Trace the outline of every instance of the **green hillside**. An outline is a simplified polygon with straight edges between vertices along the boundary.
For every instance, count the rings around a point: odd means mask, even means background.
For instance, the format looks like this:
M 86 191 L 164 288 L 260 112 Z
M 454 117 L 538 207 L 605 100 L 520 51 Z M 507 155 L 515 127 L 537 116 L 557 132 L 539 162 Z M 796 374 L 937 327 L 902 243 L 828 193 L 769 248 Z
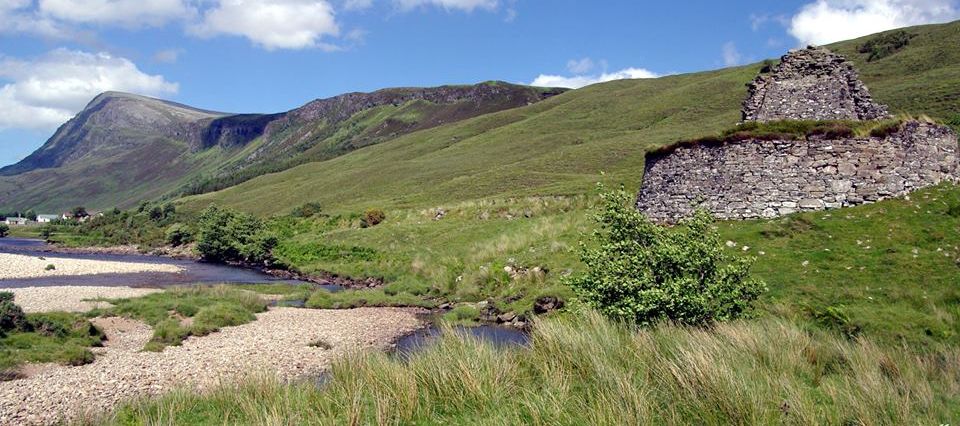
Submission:
M 380 276 L 402 284 L 417 283 L 456 300 L 478 300 L 489 297 L 502 301 L 503 309 L 529 310 L 533 299 L 544 293 L 568 294 L 560 278 L 578 265 L 576 243 L 593 225 L 588 218 L 596 181 L 625 185 L 631 192 L 640 186 L 645 152 L 679 140 L 718 133 L 737 122 L 746 84 L 758 73 L 761 63 L 740 67 L 647 80 L 615 81 L 568 92 L 534 105 L 495 113 L 415 133 L 327 161 L 315 162 L 261 177 L 223 191 L 183 199 L 184 210 L 196 211 L 210 204 L 234 207 L 264 216 L 279 216 L 306 202 L 318 202 L 332 218 L 274 220 L 283 239 L 277 253 L 281 259 L 306 272 L 328 271 L 359 276 Z M 960 295 L 954 285 L 960 275 L 956 218 L 946 214 L 947 204 L 960 197 L 960 190 L 950 185 L 924 192 L 912 201 L 895 200 L 848 210 L 858 220 L 836 221 L 845 211 L 821 215 L 809 214 L 781 221 L 732 223 L 721 228 L 737 244 L 750 246 L 751 253 L 794 253 L 758 256 L 757 272 L 772 286 L 768 308 L 782 315 L 822 319 L 827 326 L 849 326 L 887 338 L 920 341 L 960 338 L 960 316 L 951 305 Z M 890 106 L 892 112 L 923 114 L 960 126 L 960 105 L 956 89 L 960 82 L 960 22 L 907 29 L 914 35 L 908 46 L 884 58 L 867 61 L 869 54 L 856 51 L 869 37 L 828 46 L 854 61 L 875 99 Z M 378 227 L 363 229 L 351 217 L 370 207 L 386 209 L 388 221 Z M 544 276 L 516 280 L 500 272 L 504 268 L 542 267 L 550 271 Z M 330 254 L 329 247 L 364 247 L 377 252 L 373 259 Z M 877 299 L 863 287 L 884 287 L 885 309 L 873 309 Z M 858 241 L 873 241 L 871 249 L 853 250 Z M 892 326 L 888 321 L 892 314 L 905 321 Z M 786 232 L 771 232 L 769 228 L 786 227 Z M 434 220 L 441 209 L 447 214 L 441 220 Z M 796 260 L 809 255 L 808 266 Z
M 136 205 L 141 201 L 207 192 L 227 187 L 266 173 L 281 171 L 306 162 L 333 158 L 361 147 L 377 144 L 410 133 L 488 113 L 531 104 L 565 90 L 537 88 L 497 82 L 486 82 L 474 85 L 385 89 L 370 93 L 352 93 L 313 101 L 299 108 L 280 114 L 230 114 L 210 112 L 166 101 L 131 94 L 108 92 L 97 97 L 80 113 L 62 126 L 42 147 L 20 162 L 0 169 L 0 211 L 29 210 L 52 212 L 82 205 L 95 210 Z

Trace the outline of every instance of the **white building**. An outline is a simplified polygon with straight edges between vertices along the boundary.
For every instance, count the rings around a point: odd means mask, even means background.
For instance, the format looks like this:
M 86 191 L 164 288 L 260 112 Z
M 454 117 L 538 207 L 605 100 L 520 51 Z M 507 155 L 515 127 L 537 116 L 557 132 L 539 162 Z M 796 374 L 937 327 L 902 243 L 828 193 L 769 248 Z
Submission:
M 40 223 L 49 223 L 55 220 L 60 219 L 60 215 L 54 215 L 42 214 L 37 216 L 37 222 Z
M 8 225 L 26 225 L 28 221 L 28 219 L 27 218 L 19 217 L 9 217 L 4 221 Z

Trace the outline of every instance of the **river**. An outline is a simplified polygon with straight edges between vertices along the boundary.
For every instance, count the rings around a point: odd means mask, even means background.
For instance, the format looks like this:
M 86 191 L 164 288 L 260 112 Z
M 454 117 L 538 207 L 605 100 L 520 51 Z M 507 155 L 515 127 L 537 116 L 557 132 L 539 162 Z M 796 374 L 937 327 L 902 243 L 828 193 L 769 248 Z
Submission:
M 303 281 L 280 279 L 254 269 L 191 260 L 142 255 L 60 253 L 54 252 L 55 248 L 39 239 L 0 238 L 0 253 L 8 253 L 48 258 L 83 259 L 119 262 L 154 263 L 179 266 L 183 271 L 178 273 L 160 272 L 152 272 L 63 276 L 16 279 L 0 279 L 0 288 L 10 288 L 48 286 L 118 286 L 141 287 L 165 287 L 177 285 L 227 283 L 280 283 L 303 284 Z M 331 290 L 339 290 L 340 286 L 324 286 Z

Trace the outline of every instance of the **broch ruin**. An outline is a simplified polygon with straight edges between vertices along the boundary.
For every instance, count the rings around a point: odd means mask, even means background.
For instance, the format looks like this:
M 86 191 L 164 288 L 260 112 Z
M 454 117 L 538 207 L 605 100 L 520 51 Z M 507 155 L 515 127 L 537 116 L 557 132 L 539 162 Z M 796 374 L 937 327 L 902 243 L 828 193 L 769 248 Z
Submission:
M 671 149 L 648 154 L 636 207 L 654 221 L 672 223 L 690 215 L 695 208 L 704 208 L 722 219 L 768 218 L 797 212 L 852 206 L 898 196 L 949 180 L 960 180 L 957 135 L 948 127 L 920 121 L 905 121 L 899 128 L 882 137 L 853 137 L 841 138 L 818 135 L 799 140 L 770 140 L 750 139 L 715 143 L 679 144 Z M 743 105 L 743 121 L 804 120 L 871 120 L 889 118 L 887 108 L 874 102 L 849 61 L 821 47 L 809 47 L 786 54 L 769 75 L 761 75 L 749 85 L 749 95 Z

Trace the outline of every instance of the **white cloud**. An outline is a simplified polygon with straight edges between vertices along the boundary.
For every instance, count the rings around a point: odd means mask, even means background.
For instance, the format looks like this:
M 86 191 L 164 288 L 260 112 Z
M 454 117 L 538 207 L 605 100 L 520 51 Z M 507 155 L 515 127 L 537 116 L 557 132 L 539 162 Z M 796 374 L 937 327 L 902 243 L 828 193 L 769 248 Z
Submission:
M 655 78 L 659 77 L 660 75 L 648 70 L 640 68 L 627 68 L 622 70 L 610 73 L 604 73 L 597 75 L 586 75 L 564 76 L 541 74 L 529 85 L 543 87 L 556 87 L 579 88 L 598 83 L 623 79 L 632 79 Z
M 572 60 L 568 61 L 567 66 L 568 71 L 574 74 L 584 74 L 588 73 L 593 70 L 596 65 L 592 59 L 588 57 L 582 59 L 576 60 Z
M 739 65 L 742 63 L 743 57 L 741 53 L 738 50 L 734 42 L 726 42 L 722 47 L 722 57 L 724 65 L 728 67 Z
M 336 47 L 321 40 L 326 36 L 337 36 L 340 30 L 335 18 L 333 9 L 328 2 L 320 0 L 219 0 L 219 4 L 204 13 L 202 22 L 193 29 L 195 33 L 202 36 L 212 36 L 224 34 L 246 37 L 254 43 L 268 50 L 281 49 L 300 49 L 317 47 L 333 51 Z
M 805 6 L 791 19 L 788 32 L 802 44 L 824 44 L 858 37 L 900 27 L 950 21 L 960 17 L 960 11 L 955 0 L 818 0 Z
M 78 112 L 97 94 L 107 91 L 123 91 L 155 96 L 177 93 L 178 85 L 165 80 L 163 76 L 145 74 L 131 61 L 105 53 L 92 53 L 62 49 L 56 49 L 37 59 L 28 60 L 6 57 L 0 58 L 0 80 L 9 81 L 0 88 L 0 128 L 22 128 L 48 130 L 60 125 Z
M 408 10 L 420 7 L 431 6 L 440 7 L 447 10 L 460 10 L 470 12 L 476 9 L 496 10 L 499 5 L 499 0 L 393 0 L 402 10 Z
M 63 21 L 87 24 L 100 24 L 117 25 L 126 27 L 159 26 L 171 21 L 183 20 L 188 19 L 195 13 L 194 9 L 183 0 L 39 0 L 38 10 L 42 15 L 55 18 Z
M 0 33 L 24 34 L 37 35 L 42 37 L 59 39 L 71 37 L 72 33 L 59 23 L 49 18 L 41 16 L 33 9 L 33 0 L 0 0 Z

